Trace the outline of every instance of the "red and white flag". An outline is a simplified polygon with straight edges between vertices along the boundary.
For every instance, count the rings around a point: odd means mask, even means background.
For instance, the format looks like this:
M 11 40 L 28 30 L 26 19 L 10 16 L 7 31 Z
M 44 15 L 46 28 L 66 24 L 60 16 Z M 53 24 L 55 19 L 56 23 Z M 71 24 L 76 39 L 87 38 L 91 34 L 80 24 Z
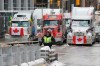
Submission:
M 85 44 L 86 42 L 86 36 L 73 36 L 73 43 L 76 44 Z
M 23 28 L 17 27 L 11 27 L 10 30 L 10 34 L 13 35 L 19 35 L 23 36 L 24 35 L 24 31 Z

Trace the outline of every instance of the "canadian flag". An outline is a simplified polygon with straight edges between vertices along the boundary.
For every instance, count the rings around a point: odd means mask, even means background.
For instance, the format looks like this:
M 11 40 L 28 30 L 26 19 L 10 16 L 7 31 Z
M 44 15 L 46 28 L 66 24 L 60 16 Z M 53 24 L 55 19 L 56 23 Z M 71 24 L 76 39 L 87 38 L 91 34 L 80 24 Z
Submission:
M 23 28 L 19 27 L 11 27 L 10 30 L 10 35 L 19 35 L 23 36 L 24 35 L 24 31 Z
M 73 36 L 73 44 L 86 44 L 86 36 Z

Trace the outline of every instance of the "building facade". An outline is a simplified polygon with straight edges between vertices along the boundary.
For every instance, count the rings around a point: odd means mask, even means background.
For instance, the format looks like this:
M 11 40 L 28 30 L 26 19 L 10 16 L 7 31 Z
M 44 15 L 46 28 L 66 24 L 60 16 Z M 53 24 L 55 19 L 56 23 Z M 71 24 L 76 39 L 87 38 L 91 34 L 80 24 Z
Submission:
M 36 0 L 0 0 L 0 17 L 3 17 L 4 21 L 4 26 L 6 31 L 9 24 L 9 18 L 10 16 L 14 17 L 12 16 L 20 10 L 34 10 L 34 1 Z
M 34 9 L 34 0 L 0 0 L 0 10 L 30 10 Z
M 98 0 L 97 6 L 97 10 L 100 11 L 100 0 Z

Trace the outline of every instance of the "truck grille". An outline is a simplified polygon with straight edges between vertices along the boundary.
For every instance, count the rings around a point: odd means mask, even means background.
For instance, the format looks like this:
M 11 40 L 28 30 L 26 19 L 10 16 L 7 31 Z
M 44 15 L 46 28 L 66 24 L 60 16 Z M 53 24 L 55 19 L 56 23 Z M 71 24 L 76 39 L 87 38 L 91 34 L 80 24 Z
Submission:
M 46 31 L 50 30 L 50 31 L 55 29 L 53 28 L 45 28 Z
M 84 36 L 84 33 L 80 32 L 75 32 L 74 35 L 77 36 Z

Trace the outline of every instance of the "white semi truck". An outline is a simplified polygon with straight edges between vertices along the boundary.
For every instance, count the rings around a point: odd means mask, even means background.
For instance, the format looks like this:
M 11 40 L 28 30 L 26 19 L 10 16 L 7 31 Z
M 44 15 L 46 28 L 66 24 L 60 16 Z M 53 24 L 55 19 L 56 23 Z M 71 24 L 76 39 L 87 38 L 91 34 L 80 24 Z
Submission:
M 94 26 L 95 18 L 94 11 L 94 7 L 73 7 L 72 12 L 71 20 L 71 24 L 69 28 L 70 30 L 68 33 L 67 38 L 67 42 L 69 45 L 72 44 L 83 44 L 88 45 L 86 44 L 92 45 L 95 41 L 95 37 Z
M 25 12 L 21 11 L 17 13 L 16 13 L 12 19 L 10 23 L 10 25 L 8 29 L 8 32 L 9 33 L 5 34 L 5 40 L 7 41 L 11 41 L 9 42 L 14 41 L 27 41 L 29 36 L 31 33 L 31 27 L 33 23 L 33 19 L 32 15 L 33 11 L 23 11 Z

